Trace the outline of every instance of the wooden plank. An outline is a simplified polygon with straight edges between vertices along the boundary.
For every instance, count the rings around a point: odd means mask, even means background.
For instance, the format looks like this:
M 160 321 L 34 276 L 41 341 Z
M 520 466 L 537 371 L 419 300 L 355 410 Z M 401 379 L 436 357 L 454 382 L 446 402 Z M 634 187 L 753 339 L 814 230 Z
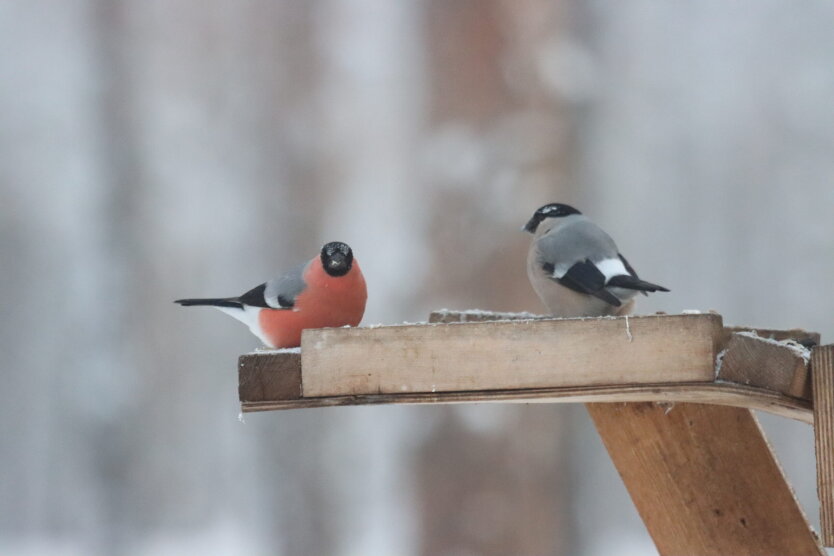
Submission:
M 549 316 L 525 312 L 493 312 L 481 310 L 456 310 L 442 309 L 431 312 L 428 323 L 480 322 L 485 322 L 501 320 L 541 320 L 554 318 Z M 741 332 L 751 332 L 763 338 L 779 341 L 792 340 L 806 347 L 811 347 L 820 344 L 820 333 L 798 328 L 790 329 L 779 329 L 759 328 L 747 326 L 725 326 L 721 342 L 722 346 L 727 344 L 733 334 Z M 668 315 L 664 312 L 658 312 L 654 315 Z M 719 314 L 713 311 L 708 311 L 707 314 Z
M 810 402 L 761 389 L 729 383 L 690 383 L 670 384 L 663 384 L 502 390 L 463 392 L 377 394 L 347 396 L 282 399 L 242 402 L 242 411 L 250 412 L 325 407 L 394 404 L 439 404 L 462 403 L 572 403 L 654 402 L 677 403 L 684 402 L 705 403 L 750 408 L 812 424 L 813 414 Z
M 824 555 L 752 414 L 748 409 L 696 404 L 681 404 L 665 407 L 650 403 L 588 404 L 588 408 L 602 439 L 661 555 Z
M 814 424 L 816 461 L 817 465 L 817 485 L 820 509 L 821 530 L 824 546 L 834 547 L 834 344 L 814 348 L 811 358 L 811 368 L 813 380 Z
M 717 373 L 717 379 L 765 388 L 769 390 L 780 392 L 790 396 L 811 400 L 811 391 L 809 365 L 810 351 L 796 343 L 777 343 L 776 341 L 760 337 L 753 332 L 734 333 L 727 343 Z
M 661 384 L 530 388 L 525 389 L 423 393 L 401 392 L 386 394 L 371 393 L 343 396 L 317 397 L 299 397 L 301 368 L 300 357 L 289 354 L 289 360 L 265 359 L 253 360 L 258 357 L 263 357 L 263 353 L 243 355 L 240 366 L 247 372 L 241 374 L 242 379 L 253 384 L 241 389 L 242 410 L 246 412 L 351 405 L 504 402 L 526 403 L 531 402 L 596 402 L 653 401 L 710 403 L 751 408 L 809 423 L 813 421 L 810 401 L 793 399 L 766 389 L 725 384 L 714 384 L 666 382 Z M 525 313 L 493 313 L 481 311 L 443 311 L 434 311 L 429 320 L 433 322 L 484 322 L 496 320 L 543 319 L 549 318 Z M 276 373 L 286 373 L 289 366 L 294 366 L 292 372 L 298 383 L 287 389 L 275 381 Z M 796 331 L 787 331 L 754 329 L 758 332 L 779 338 L 796 337 Z M 255 393 L 249 393 L 254 385 Z
M 449 324 L 449 323 L 472 322 L 486 322 L 506 320 L 541 320 L 551 318 L 547 316 L 526 312 L 494 312 L 479 310 L 445 310 L 433 311 L 430 315 L 428 323 Z
M 807 347 L 811 347 L 820 344 L 821 339 L 819 333 L 802 329 L 769 329 L 740 326 L 725 326 L 725 335 L 723 344 L 727 343 L 733 334 L 741 332 L 752 332 L 763 338 L 779 341 L 792 340 Z
M 493 312 L 481 310 L 456 310 L 443 309 L 431 312 L 429 323 L 482 322 L 501 320 L 539 320 L 553 318 L 548 316 L 526 312 Z M 725 346 L 733 334 L 741 332 L 752 332 L 761 337 L 778 341 L 793 340 L 807 347 L 815 346 L 820 344 L 820 333 L 797 328 L 793 329 L 769 329 L 744 326 L 725 326 L 721 344 Z M 659 312 L 655 315 L 667 315 L 663 312 Z M 708 314 L 719 314 L 709 310 Z
M 282 351 L 273 351 L 244 355 L 239 358 L 239 398 L 241 402 L 260 402 L 272 400 L 293 400 L 301 398 L 301 353 Z
M 683 315 L 425 325 L 382 327 L 371 329 L 346 328 L 305 330 L 302 336 L 302 388 L 306 397 L 355 395 L 409 392 L 479 391 L 501 389 L 660 383 L 667 381 L 684 382 L 713 381 L 714 361 L 723 328 L 719 314 Z

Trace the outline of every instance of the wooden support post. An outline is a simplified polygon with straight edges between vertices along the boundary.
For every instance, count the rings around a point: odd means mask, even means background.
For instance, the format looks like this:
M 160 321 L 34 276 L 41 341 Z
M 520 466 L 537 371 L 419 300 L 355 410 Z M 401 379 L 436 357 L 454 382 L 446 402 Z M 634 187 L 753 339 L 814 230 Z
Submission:
M 817 467 L 817 487 L 820 504 L 820 516 L 823 544 L 830 547 L 834 546 L 834 344 L 814 348 L 811 358 L 811 370 L 813 386 L 815 450 Z
M 652 403 L 630 403 L 626 404 L 586 404 L 598 431 L 661 555 L 820 555 L 824 553 L 802 512 L 751 411 L 747 409 L 695 404 L 660 405 Z

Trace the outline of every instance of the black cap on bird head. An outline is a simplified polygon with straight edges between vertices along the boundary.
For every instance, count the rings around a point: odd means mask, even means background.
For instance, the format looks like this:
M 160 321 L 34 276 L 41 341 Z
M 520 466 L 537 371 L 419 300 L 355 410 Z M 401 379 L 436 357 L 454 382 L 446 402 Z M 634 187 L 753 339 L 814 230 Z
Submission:
M 327 274 L 334 277 L 340 277 L 345 275 L 351 270 L 353 261 L 353 254 L 351 249 L 347 244 L 340 242 L 331 242 L 326 244 L 322 247 L 320 256 L 322 265 Z
M 539 208 L 523 228 L 523 231 L 534 234 L 542 221 L 548 218 L 562 217 L 574 214 L 582 214 L 578 210 L 573 207 L 566 204 L 556 203 L 550 203 Z

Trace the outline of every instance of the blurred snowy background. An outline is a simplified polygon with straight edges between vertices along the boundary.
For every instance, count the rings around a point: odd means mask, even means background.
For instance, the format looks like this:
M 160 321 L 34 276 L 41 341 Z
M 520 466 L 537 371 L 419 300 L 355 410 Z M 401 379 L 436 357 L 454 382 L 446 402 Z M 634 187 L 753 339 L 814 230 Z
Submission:
M 655 551 L 581 406 L 366 407 L 253 414 L 238 422 L 236 358 L 258 344 L 245 328 L 217 311 L 183 309 L 170 302 L 177 297 L 237 294 L 312 254 L 328 239 L 353 245 L 370 285 L 366 324 L 423 320 L 434 307 L 540 311 L 523 272 L 528 237 L 518 230 L 537 206 L 555 200 L 573 203 L 607 229 L 642 275 L 673 290 L 641 301 L 638 312 L 718 309 L 727 323 L 815 329 L 834 341 L 834 4 L 826 0 L 650 1 L 552 0 L 250 0 L 6 0 L 0 3 L 0 252 L 2 387 L 0 391 L 0 555 L 228 555 L 341 556 L 644 555 Z M 811 427 L 764 416 L 763 422 L 811 520 L 817 522 Z

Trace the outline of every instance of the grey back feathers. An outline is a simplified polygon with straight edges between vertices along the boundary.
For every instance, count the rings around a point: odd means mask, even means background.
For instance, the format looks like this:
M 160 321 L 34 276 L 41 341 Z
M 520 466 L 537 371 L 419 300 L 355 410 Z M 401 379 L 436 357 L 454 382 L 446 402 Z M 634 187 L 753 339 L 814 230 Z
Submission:
M 296 266 L 278 277 L 265 283 L 264 297 L 265 301 L 271 308 L 291 308 L 294 306 L 296 299 L 304 290 L 306 286 L 303 275 L 309 263 L 307 262 Z
M 571 207 L 553 203 L 538 210 L 524 229 L 535 235 L 528 254 L 528 277 L 534 289 L 552 315 L 562 317 L 597 316 L 627 314 L 633 306 L 633 297 L 639 292 L 669 291 L 662 287 L 640 279 L 619 251 L 613 239 L 603 230 L 583 215 Z
M 540 226 L 542 231 L 534 241 L 538 256 L 542 263 L 552 265 L 557 274 L 563 274 L 574 264 L 589 258 L 594 264 L 605 259 L 617 258 L 618 254 L 617 246 L 609 235 L 583 215 L 569 215 L 558 220 L 553 227 Z

